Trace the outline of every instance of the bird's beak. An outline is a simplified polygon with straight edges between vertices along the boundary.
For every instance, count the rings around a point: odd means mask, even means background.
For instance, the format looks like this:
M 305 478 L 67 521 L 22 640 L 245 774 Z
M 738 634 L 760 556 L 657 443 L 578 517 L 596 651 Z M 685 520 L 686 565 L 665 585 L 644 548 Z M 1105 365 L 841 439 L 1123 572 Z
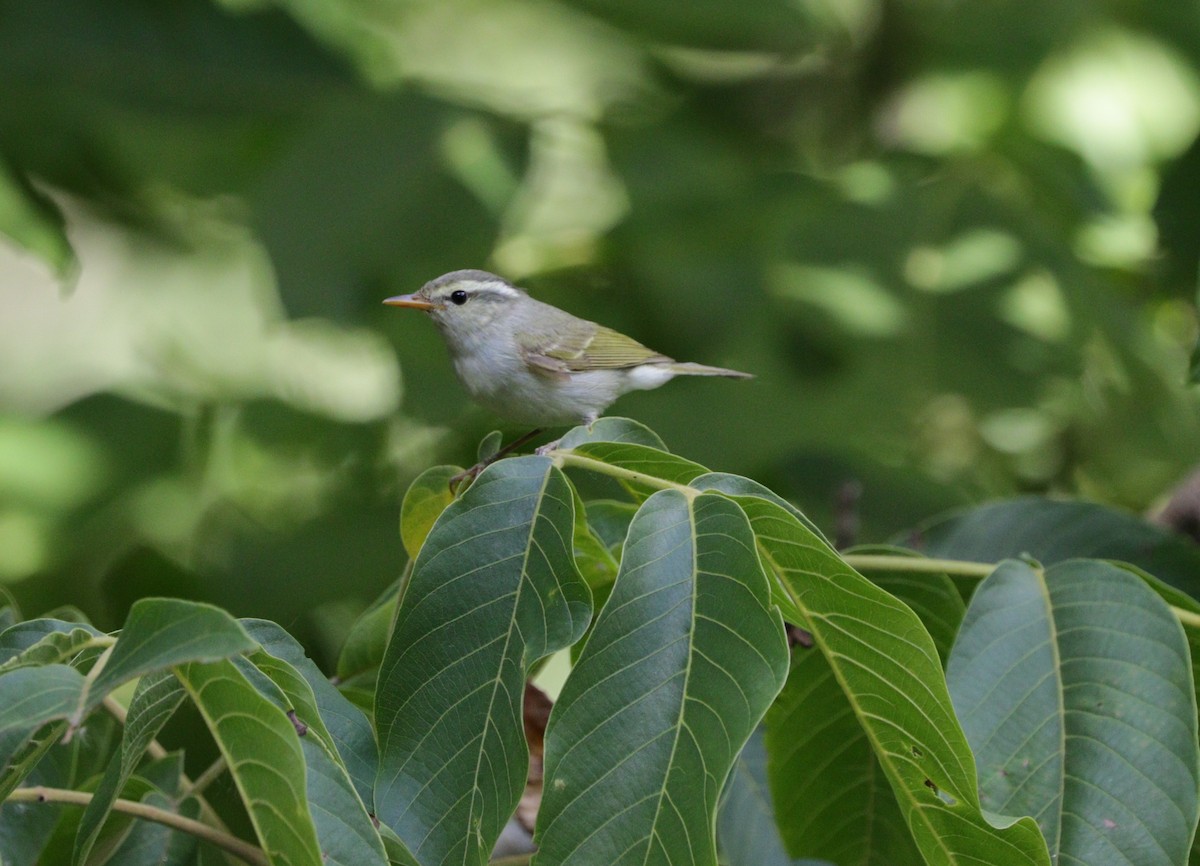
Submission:
M 414 294 L 407 294 L 388 298 L 383 301 L 383 304 L 427 311 L 437 309 L 436 305 Z

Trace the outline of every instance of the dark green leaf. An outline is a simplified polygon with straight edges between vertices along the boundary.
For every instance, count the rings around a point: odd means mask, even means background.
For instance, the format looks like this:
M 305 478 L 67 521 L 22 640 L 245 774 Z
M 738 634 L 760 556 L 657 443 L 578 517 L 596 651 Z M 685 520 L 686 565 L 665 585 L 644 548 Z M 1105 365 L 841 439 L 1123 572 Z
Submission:
M 1001 814 L 1035 815 L 1057 863 L 1185 864 L 1200 811 L 1197 795 L 1200 773 L 1195 697 L 1188 648 L 1178 622 L 1160 598 L 1129 572 L 1104 562 L 1072 560 L 1041 571 L 1019 562 L 1005 562 L 977 588 L 946 671 L 956 708 L 979 761 L 981 796 L 986 807 Z
M 443 513 L 423 545 L 402 602 L 378 680 L 376 722 L 380 745 L 380 767 L 375 800 L 377 818 L 394 829 L 422 863 L 460 862 L 483 863 L 524 788 L 528 755 L 521 718 L 524 678 L 535 661 L 579 639 L 589 620 L 591 599 L 572 557 L 573 498 L 566 479 L 545 456 L 501 460 L 484 471 L 466 493 Z
M 536 838 L 540 849 L 533 862 L 558 866 L 598 863 L 716 863 L 714 824 L 718 797 L 738 753 L 783 683 L 787 662 L 781 617 L 773 608 L 746 517 L 736 504 L 720 495 L 687 496 L 677 491 L 660 491 L 649 498 L 632 521 L 616 586 L 551 714 L 545 745 L 545 785 Z

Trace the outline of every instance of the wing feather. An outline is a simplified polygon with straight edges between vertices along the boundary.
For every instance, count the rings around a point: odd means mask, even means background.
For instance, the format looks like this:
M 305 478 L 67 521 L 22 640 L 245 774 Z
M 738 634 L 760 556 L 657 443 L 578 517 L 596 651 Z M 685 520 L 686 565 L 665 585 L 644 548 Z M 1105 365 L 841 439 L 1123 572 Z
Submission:
M 525 354 L 528 364 L 543 369 L 556 367 L 560 370 L 572 372 L 601 369 L 619 369 L 632 367 L 647 363 L 671 363 L 672 359 L 654 351 L 633 339 L 609 328 L 576 319 L 571 327 L 562 329 L 552 337 L 542 336 L 541 340 L 531 339 L 526 343 Z

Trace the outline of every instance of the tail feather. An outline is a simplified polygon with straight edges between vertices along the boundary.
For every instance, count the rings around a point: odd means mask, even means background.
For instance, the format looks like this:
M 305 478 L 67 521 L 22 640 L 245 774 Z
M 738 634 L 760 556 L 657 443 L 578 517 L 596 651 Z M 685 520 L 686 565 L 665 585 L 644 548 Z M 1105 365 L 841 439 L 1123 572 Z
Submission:
M 669 365 L 670 369 L 678 375 L 717 376 L 732 378 L 747 379 L 754 378 L 755 375 L 730 369 L 704 365 L 692 362 L 676 362 Z

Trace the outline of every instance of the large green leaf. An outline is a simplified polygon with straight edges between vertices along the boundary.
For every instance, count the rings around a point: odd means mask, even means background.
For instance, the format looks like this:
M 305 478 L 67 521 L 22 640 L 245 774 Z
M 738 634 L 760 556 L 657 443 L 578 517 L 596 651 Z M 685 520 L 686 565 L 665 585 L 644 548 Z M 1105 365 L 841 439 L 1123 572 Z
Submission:
M 948 677 L 954 704 L 979 761 L 981 797 L 988 808 L 1006 814 L 1027 814 L 1037 817 L 1056 863 L 1180 866 L 1186 863 L 1200 809 L 1197 792 L 1200 776 L 1195 698 L 1188 647 L 1178 622 L 1162 600 L 1131 573 L 1105 562 L 1072 560 L 1041 571 L 1021 562 L 1005 562 L 977 588 L 950 659 Z
M 113 755 L 92 799 L 81 816 L 71 863 L 85 863 L 116 798 L 152 741 L 183 701 L 185 693 L 177 678 L 164 670 L 143 677 L 138 683 L 128 709 L 119 752 Z
M 152 598 L 139 600 L 132 606 L 107 664 L 91 686 L 88 702 L 95 703 L 115 687 L 135 677 L 192 661 L 212 661 L 254 649 L 257 645 L 229 613 L 212 605 L 175 599 Z
M 579 639 L 590 617 L 590 596 L 572 558 L 573 496 L 565 478 L 545 456 L 504 459 L 485 470 L 466 493 L 442 514 L 420 550 L 379 674 L 375 713 L 380 746 L 380 765 L 375 797 L 376 816 L 398 833 L 422 864 L 483 863 L 524 789 L 528 759 L 522 722 L 524 676 L 538 659 Z
M 770 595 L 745 515 L 737 505 L 723 496 L 662 491 L 649 497 L 633 520 L 615 587 L 552 712 L 545 740 L 545 785 L 537 832 L 539 864 L 716 864 L 714 815 L 721 789 L 737 755 L 782 684 L 788 666 L 781 617 L 770 606 Z
M 979 805 L 974 759 L 951 706 L 938 653 L 927 631 L 910 608 L 857 573 L 785 508 L 764 498 L 735 496 L 750 518 L 764 562 L 777 576 L 805 628 L 810 630 L 862 725 L 892 787 L 914 839 L 929 864 L 966 864 L 976 859 L 998 866 L 1049 863 L 1045 843 L 1032 819 L 990 823 Z M 786 796 L 777 790 L 778 801 Z
M 924 525 L 902 542 L 932 558 L 949 558 L 992 563 L 1028 555 L 1047 565 L 1073 558 L 1113 559 L 1131 563 L 1195 597 L 1200 597 L 1200 547 L 1135 515 L 1094 503 L 1022 497 L 949 514 Z
M 225 760 L 260 843 L 273 866 L 321 866 L 322 857 L 307 799 L 305 759 L 297 731 L 282 709 L 261 694 L 232 660 L 223 660 L 207 663 L 189 663 L 175 668 L 175 672 L 200 711 Z

